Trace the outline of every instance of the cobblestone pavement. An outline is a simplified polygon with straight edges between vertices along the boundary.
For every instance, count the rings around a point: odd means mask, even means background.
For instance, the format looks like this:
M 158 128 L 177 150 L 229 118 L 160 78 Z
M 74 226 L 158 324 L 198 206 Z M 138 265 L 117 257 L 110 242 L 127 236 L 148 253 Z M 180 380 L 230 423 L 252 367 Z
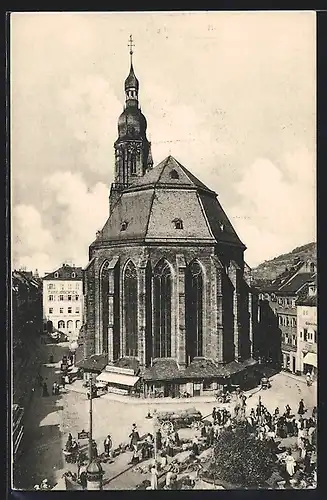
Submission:
M 70 390 L 64 391 L 58 396 L 42 398 L 38 389 L 35 394 L 26 428 L 25 451 L 19 464 L 19 471 L 16 475 L 15 486 L 20 489 L 29 489 L 46 477 L 54 486 L 66 469 L 76 473 L 76 464 L 64 464 L 62 452 L 69 431 L 74 436 L 83 429 L 88 431 L 89 419 L 89 402 L 85 394 Z M 186 408 L 193 406 L 205 416 L 211 413 L 214 406 L 220 406 L 216 403 L 184 400 L 179 400 L 174 404 L 149 400 L 149 404 L 128 404 L 111 400 L 104 397 L 99 397 L 93 400 L 93 436 L 98 445 L 99 454 L 103 452 L 103 442 L 107 434 L 111 434 L 114 448 L 121 442 L 126 442 L 131 431 L 132 424 L 136 423 L 141 435 L 147 432 L 153 433 L 153 419 L 146 419 L 149 409 L 152 414 L 156 407 L 159 411 Z M 253 395 L 248 398 L 247 410 L 257 405 L 259 394 L 263 404 L 272 412 L 277 405 L 282 412 L 288 403 L 295 413 L 301 397 L 310 411 L 316 403 L 316 387 L 308 387 L 301 381 L 294 380 L 281 372 L 272 378 L 272 388 L 267 390 L 253 390 Z M 144 474 L 135 473 L 128 464 L 131 458 L 131 451 L 117 457 L 113 464 L 105 464 L 104 489 L 134 489 L 137 483 L 146 478 Z M 49 389 L 58 376 L 60 359 L 67 345 L 46 346 L 47 353 L 51 349 L 55 357 L 56 365 L 43 365 L 43 374 L 48 380 Z M 120 476 L 119 472 L 130 469 Z

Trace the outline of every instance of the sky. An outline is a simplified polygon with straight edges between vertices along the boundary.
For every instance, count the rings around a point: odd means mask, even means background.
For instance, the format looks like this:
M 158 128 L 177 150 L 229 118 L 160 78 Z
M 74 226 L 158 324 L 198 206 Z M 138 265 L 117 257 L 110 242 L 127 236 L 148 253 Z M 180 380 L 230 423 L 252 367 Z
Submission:
M 117 121 L 124 104 L 124 81 L 129 71 L 128 35 L 133 35 L 135 45 L 133 59 L 135 72 L 140 82 L 139 101 L 148 123 L 148 138 L 151 142 L 155 165 L 171 154 L 218 195 L 219 200 L 247 249 L 244 258 L 251 267 L 316 239 L 316 33 L 314 12 L 255 12 L 108 13 L 15 13 L 11 15 L 11 182 L 12 260 L 14 268 L 24 267 L 44 273 L 52 271 L 64 262 L 85 266 L 88 261 L 88 247 L 108 218 L 108 195 L 114 172 L 114 142 L 117 138 Z

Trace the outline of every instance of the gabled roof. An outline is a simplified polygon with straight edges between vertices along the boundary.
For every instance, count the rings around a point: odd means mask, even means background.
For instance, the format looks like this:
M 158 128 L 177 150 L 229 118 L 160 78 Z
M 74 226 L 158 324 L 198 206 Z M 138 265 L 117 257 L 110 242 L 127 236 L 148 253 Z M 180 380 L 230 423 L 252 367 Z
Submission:
M 158 381 L 167 380 L 171 380 L 180 377 L 180 371 L 177 363 L 174 359 L 170 358 L 155 358 L 153 362 L 152 366 L 145 369 L 143 376 L 144 380 L 154 380 Z
M 52 272 L 47 274 L 43 279 L 44 280 L 56 280 L 54 279 L 69 281 L 69 280 L 74 281 L 82 280 L 83 278 L 83 271 L 82 267 L 78 267 L 72 266 L 66 264 Z M 73 277 L 73 273 L 75 273 L 75 277 Z M 55 274 L 58 273 L 58 276 Z
M 317 295 L 313 295 L 311 296 L 307 295 L 306 297 L 299 297 L 296 302 L 296 305 L 299 306 L 303 306 L 316 307 L 317 305 Z
M 88 358 L 83 359 L 76 363 L 76 366 L 86 371 L 92 371 L 101 372 L 105 367 L 108 363 L 108 357 L 105 353 L 100 355 L 92 355 Z
M 315 274 L 309 273 L 302 273 L 295 275 L 292 279 L 285 284 L 280 287 L 277 294 L 295 294 L 300 291 L 303 286 L 309 281 L 311 281 L 314 275 Z
M 170 156 L 143 176 L 134 180 L 133 184 L 124 190 L 114 206 L 109 218 L 91 246 L 101 246 L 103 242 L 137 241 L 148 242 L 180 242 L 208 243 L 212 244 L 221 243 L 233 244 L 245 249 L 244 245 L 238 237 L 232 225 L 217 199 L 217 195 L 207 187 L 176 160 Z M 174 222 L 179 218 L 182 222 L 182 228 L 177 229 Z
M 136 358 L 132 357 L 124 357 L 119 359 L 113 364 L 116 366 L 120 368 L 124 368 L 133 369 L 134 373 L 136 376 L 139 372 L 140 368 L 140 364 L 138 360 Z
M 37 277 L 33 276 L 33 272 L 20 271 L 14 270 L 12 273 L 12 284 L 15 288 L 24 287 L 27 289 L 31 289 L 31 287 L 38 289 L 40 288 L 41 282 Z
M 250 358 L 242 362 L 233 361 L 225 365 L 217 363 L 211 359 L 202 357 L 198 357 L 193 359 L 189 366 L 184 370 L 180 370 L 176 361 L 170 358 L 158 358 L 153 361 L 153 366 L 146 369 L 143 375 L 144 380 L 152 380 L 160 381 L 176 379 L 184 380 L 201 379 L 207 379 L 223 377 L 227 377 L 257 363 L 254 359 Z

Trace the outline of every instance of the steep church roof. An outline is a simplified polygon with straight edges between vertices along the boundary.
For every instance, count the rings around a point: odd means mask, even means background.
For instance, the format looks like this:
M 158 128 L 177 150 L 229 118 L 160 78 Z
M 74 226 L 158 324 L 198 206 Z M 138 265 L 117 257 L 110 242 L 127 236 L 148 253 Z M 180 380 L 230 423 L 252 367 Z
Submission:
M 245 247 L 238 237 L 232 225 L 217 199 L 217 194 L 206 186 L 174 158 L 170 156 L 142 177 L 137 178 L 129 187 L 124 190 L 115 205 L 106 223 L 93 244 L 97 245 L 104 241 L 130 241 L 141 240 L 145 242 L 204 242 L 209 243 L 222 242 Z
M 139 177 L 134 180 L 128 190 L 135 190 L 136 187 L 148 186 L 161 187 L 171 187 L 171 186 L 184 188 L 189 187 L 196 187 L 207 191 L 213 193 L 209 188 L 198 179 L 172 156 L 168 156 L 152 170 L 147 172 L 143 177 Z

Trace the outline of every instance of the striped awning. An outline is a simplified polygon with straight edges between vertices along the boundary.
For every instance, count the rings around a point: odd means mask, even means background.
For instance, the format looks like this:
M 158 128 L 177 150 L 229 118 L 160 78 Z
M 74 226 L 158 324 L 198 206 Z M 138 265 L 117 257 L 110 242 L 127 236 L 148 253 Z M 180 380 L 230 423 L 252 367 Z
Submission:
M 310 365 L 316 368 L 317 368 L 317 354 L 308 352 L 304 357 L 303 359 L 303 363 L 306 364 Z
M 133 387 L 139 379 L 139 377 L 124 374 L 112 373 L 107 371 L 103 371 L 100 375 L 97 376 L 97 381 L 102 382 L 109 384 L 110 384 Z

